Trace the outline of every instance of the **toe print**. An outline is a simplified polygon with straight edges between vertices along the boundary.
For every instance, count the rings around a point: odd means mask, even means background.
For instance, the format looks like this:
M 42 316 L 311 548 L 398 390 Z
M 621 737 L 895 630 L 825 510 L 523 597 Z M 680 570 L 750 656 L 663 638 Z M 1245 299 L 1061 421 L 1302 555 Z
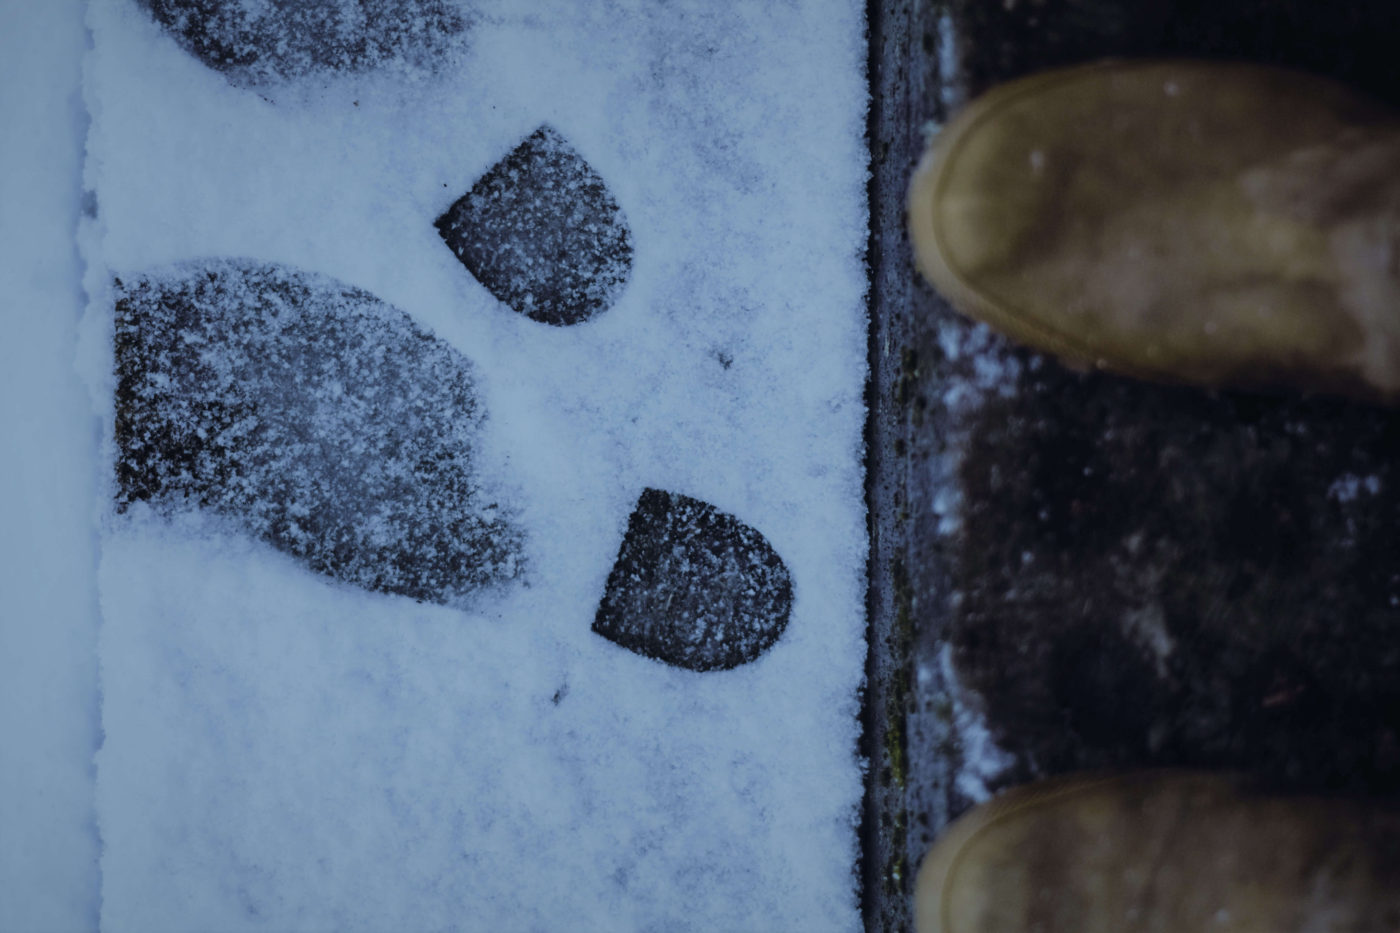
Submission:
M 649 488 L 642 494 L 634 510 L 593 627 L 598 634 L 637 653 L 672 665 L 698 671 L 730 669 L 754 660 L 777 641 L 786 626 L 792 603 L 792 587 L 786 566 L 759 532 L 701 500 Z
M 364 292 L 283 266 L 242 261 L 213 261 L 117 282 L 116 304 L 118 508 L 145 501 L 165 512 L 193 505 L 217 512 L 325 575 L 369 589 L 444 604 L 461 604 L 478 588 L 517 576 L 520 536 L 474 475 L 473 451 L 481 413 L 470 364 L 448 345 L 419 329 L 406 315 Z
M 542 126 L 483 176 L 435 222 L 441 236 L 469 271 L 500 301 L 535 321 L 558 326 L 581 323 L 611 307 L 627 281 L 632 261 L 631 234 L 620 209 L 602 178 L 553 127 Z
M 255 87 L 321 72 L 342 71 L 357 72 L 392 64 L 415 70 L 431 70 L 437 61 L 463 44 L 469 23 L 459 8 L 447 0 L 352 0 L 348 2 L 310 3 L 299 0 L 271 0 L 261 3 L 227 2 L 223 0 L 138 0 L 186 51 L 240 86 Z

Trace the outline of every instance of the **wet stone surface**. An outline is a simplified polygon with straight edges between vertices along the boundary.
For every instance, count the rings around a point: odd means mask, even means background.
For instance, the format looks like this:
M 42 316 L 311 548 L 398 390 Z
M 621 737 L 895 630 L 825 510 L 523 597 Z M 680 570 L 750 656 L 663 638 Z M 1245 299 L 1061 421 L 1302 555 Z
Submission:
M 547 125 L 542 126 L 492 168 L 435 222 L 441 236 L 467 269 L 495 298 L 534 321 L 559 326 L 578 324 L 610 308 L 626 284 L 632 263 L 631 233 L 619 207 L 603 180 L 557 131 Z
M 786 566 L 759 532 L 701 500 L 650 488 L 643 493 L 634 509 L 592 629 L 607 639 L 646 657 L 695 671 L 729 669 L 753 661 L 776 642 L 786 627 L 792 603 L 792 587 Z
M 363 291 L 279 265 L 215 260 L 118 280 L 115 291 L 117 510 L 148 502 L 161 515 L 193 508 L 208 510 L 331 578 L 366 589 L 449 605 L 467 605 L 479 589 L 519 576 L 521 539 L 506 510 L 482 485 L 473 459 L 482 414 L 469 362 L 448 345 L 417 327 L 406 315 Z
M 452 0 L 342 0 L 338 2 L 308 2 L 304 0 L 266 0 L 258 3 L 234 0 L 136 0 L 187 52 L 226 76 L 236 86 L 257 87 L 318 73 L 363 71 L 387 66 L 430 72 L 438 61 L 464 47 L 470 24 L 460 5 Z
M 1113 56 L 1188 55 L 1282 64 L 1342 78 L 1394 104 L 1400 101 L 1392 50 L 1400 36 L 1400 7 L 1384 2 L 1109 2 L 1102 0 L 949 1 L 928 6 L 881 3 L 871 38 L 877 95 L 871 130 L 875 173 L 872 246 L 875 404 L 871 461 L 873 525 L 871 702 L 866 710 L 872 767 L 864 825 L 866 918 L 870 929 L 907 929 L 914 870 L 940 828 L 987 792 L 1049 775 L 1085 769 L 1188 765 L 1249 772 L 1268 784 L 1314 790 L 1400 792 L 1400 413 L 1341 400 L 1210 392 L 1073 372 L 961 318 L 913 272 L 903 221 L 903 188 L 931 129 L 984 89 L 1037 70 Z
M 1113 378 L 1069 375 L 1049 367 L 1023 376 L 1013 395 L 989 400 L 973 418 L 958 478 L 966 501 L 953 539 L 955 604 L 947 634 L 962 683 L 978 693 L 1000 742 L 1016 759 L 1003 782 L 1071 769 L 1164 764 L 1242 768 L 1281 782 L 1339 789 L 1393 788 L 1400 778 L 1400 415 L 1329 400 L 1294 401 L 1144 386 Z

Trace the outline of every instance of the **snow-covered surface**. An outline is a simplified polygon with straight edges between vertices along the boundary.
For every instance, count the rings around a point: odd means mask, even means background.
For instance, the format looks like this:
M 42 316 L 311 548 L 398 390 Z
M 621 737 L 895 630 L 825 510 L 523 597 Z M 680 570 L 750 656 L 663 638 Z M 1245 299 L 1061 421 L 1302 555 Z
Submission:
M 75 337 L 83 303 L 79 258 L 74 239 L 81 203 L 79 182 L 85 126 L 80 68 L 85 39 L 82 4 L 69 1 L 0 0 L 0 307 L 0 429 L 4 438 L 0 467 L 0 931 L 92 930 L 98 913 L 98 838 L 94 820 L 93 755 L 99 740 L 97 661 L 97 510 L 99 421 L 74 368 Z
M 96 775 L 102 929 L 826 930 L 858 928 L 854 867 L 861 778 L 856 749 L 866 547 L 860 467 L 865 336 L 864 40 L 861 3 L 475 4 L 465 52 L 440 68 L 304 74 L 289 83 L 239 88 L 189 55 L 132 0 L 94 0 L 88 11 L 86 186 L 96 192 L 96 216 L 80 232 L 90 300 L 78 357 L 105 430 L 96 497 L 82 468 L 44 476 L 37 496 L 62 505 L 72 559 L 46 564 L 74 573 L 72 635 L 44 637 L 68 665 L 60 737 L 76 780 L 90 764 L 96 689 L 72 672 L 91 662 L 91 616 L 78 583 L 91 564 L 90 516 L 101 520 L 101 745 Z M 400 310 L 473 363 L 484 413 L 480 449 L 525 535 L 525 574 L 464 611 L 366 591 L 326 577 L 205 512 L 113 511 L 113 278 L 220 256 L 280 264 L 358 287 Z M 633 505 L 648 486 L 704 500 L 761 532 L 791 573 L 792 613 L 780 639 L 755 661 L 727 671 L 684 671 L 629 652 L 590 630 Z M 563 329 L 534 322 L 494 299 L 443 243 L 432 221 L 542 123 L 554 127 L 603 179 L 628 220 L 634 250 L 629 280 L 608 311 Z M 51 349 L 24 362 L 68 387 L 43 436 L 73 446 L 68 464 L 91 464 L 91 410 L 70 397 L 71 330 L 46 321 Z M 74 789 L 64 798 L 66 872 L 93 872 L 79 855 L 91 800 Z M 68 881 L 94 908 L 93 884 Z M 17 637 L 7 593 L 5 639 Z

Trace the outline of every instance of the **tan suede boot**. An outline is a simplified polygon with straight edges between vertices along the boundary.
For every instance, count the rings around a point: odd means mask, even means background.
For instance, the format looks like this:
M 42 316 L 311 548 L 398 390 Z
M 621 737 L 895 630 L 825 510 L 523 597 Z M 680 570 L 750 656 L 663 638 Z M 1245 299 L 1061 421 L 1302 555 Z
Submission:
M 1136 774 L 1058 779 L 1013 790 L 970 812 L 949 827 L 925 857 L 916 882 L 917 933 L 1118 933 L 1122 931 L 1267 933 L 1400 930 L 1400 807 L 1352 800 L 1263 794 L 1238 777 L 1188 772 L 1148 772 Z
M 918 268 L 961 312 L 1079 367 L 1097 367 L 1155 380 L 1215 386 L 1303 388 L 1392 403 L 1400 401 L 1400 115 L 1341 85 L 1315 76 L 1259 66 L 1196 62 L 1111 62 L 1046 73 L 1001 86 L 973 102 L 937 135 L 910 184 L 908 215 Z

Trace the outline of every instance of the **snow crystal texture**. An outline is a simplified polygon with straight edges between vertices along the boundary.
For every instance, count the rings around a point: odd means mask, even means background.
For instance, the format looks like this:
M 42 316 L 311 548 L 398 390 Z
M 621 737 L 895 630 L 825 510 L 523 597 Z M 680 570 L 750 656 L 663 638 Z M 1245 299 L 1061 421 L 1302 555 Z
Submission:
M 684 668 L 701 671 L 732 668 L 755 659 L 778 639 L 787 623 L 792 599 L 791 580 L 784 564 L 760 533 L 735 518 L 693 498 L 650 489 L 644 491 L 634 510 L 594 624 L 594 631 L 637 653 Z
M 236 0 L 138 0 L 184 49 L 212 68 L 225 73 L 233 83 L 244 86 L 273 84 L 317 73 L 396 67 L 402 70 L 430 69 L 464 42 L 469 20 L 450 0 Z
M 84 95 L 91 118 L 84 182 L 95 193 L 81 239 L 89 300 L 79 361 L 104 424 L 99 584 L 102 745 L 95 761 L 104 930 L 857 930 L 858 689 L 863 671 L 865 532 L 861 462 L 866 334 L 863 4 L 843 1 L 782 4 L 453 2 L 403 5 L 409 35 L 429 35 L 438 9 L 466 25 L 440 52 L 421 44 L 380 61 L 258 58 L 246 80 L 191 53 L 190 39 L 137 0 L 92 0 Z M 759 534 L 786 570 L 791 604 L 772 570 L 759 626 L 778 636 L 742 665 L 698 671 L 628 651 L 593 629 L 638 500 L 648 488 L 703 503 Z M 572 327 L 525 314 L 446 245 L 437 221 L 545 125 L 604 186 L 577 215 L 599 238 L 505 277 L 541 303 L 551 263 L 573 263 L 565 294 L 598 296 Z M 163 444 L 146 459 L 176 491 L 141 498 L 123 476 L 126 339 L 149 324 L 147 343 L 209 367 L 147 413 L 160 424 L 200 398 L 258 398 L 258 424 L 294 438 L 208 482 Z M 507 509 L 520 572 L 461 600 L 430 596 L 444 580 L 431 574 L 398 588 L 375 584 L 379 495 L 401 529 L 439 543 L 453 536 L 409 521 L 472 515 L 461 549 L 496 520 L 456 501 L 448 477 L 411 477 L 418 460 L 391 452 L 393 438 L 454 451 L 468 500 Z M 229 284 L 269 275 L 300 295 L 284 312 L 301 323 L 282 336 L 276 287 L 246 303 L 159 301 L 198 289 L 194 269 Z M 314 5 L 241 0 L 218 8 L 247 13 L 290 54 L 300 47 L 294 9 L 370 9 L 346 0 Z M 349 562 L 336 574 L 297 547 L 339 526 L 350 530 Z M 547 217 L 548 189 L 525 184 L 502 194 Z M 194 305 L 211 309 L 193 328 L 159 329 Z
M 604 181 L 551 126 L 539 128 L 485 175 L 436 222 L 441 235 L 466 268 L 499 300 L 536 321 L 556 325 L 577 324 L 608 308 L 626 281 L 631 265 L 630 231 Z
M 456 350 L 420 330 L 407 316 L 358 290 L 272 264 L 214 260 L 115 283 L 117 505 L 120 512 L 135 502 L 151 502 L 165 511 L 189 507 L 213 510 L 328 576 L 369 589 L 452 605 L 468 603 L 474 590 L 518 575 L 519 535 L 476 481 L 473 449 L 481 418 L 470 365 Z
M 72 1 L 35 3 L 20 0 L 0 5 L 0 111 L 5 137 L 0 153 L 0 291 L 5 336 L 0 341 L 0 431 L 5 439 L 0 464 L 0 778 L 0 932 L 95 930 L 100 899 L 93 757 L 100 739 L 96 644 L 98 627 L 96 496 L 98 479 L 111 465 L 99 462 L 99 421 L 74 362 L 78 325 L 85 303 L 74 235 L 79 221 L 85 116 L 81 96 L 81 58 L 86 41 L 82 6 Z

